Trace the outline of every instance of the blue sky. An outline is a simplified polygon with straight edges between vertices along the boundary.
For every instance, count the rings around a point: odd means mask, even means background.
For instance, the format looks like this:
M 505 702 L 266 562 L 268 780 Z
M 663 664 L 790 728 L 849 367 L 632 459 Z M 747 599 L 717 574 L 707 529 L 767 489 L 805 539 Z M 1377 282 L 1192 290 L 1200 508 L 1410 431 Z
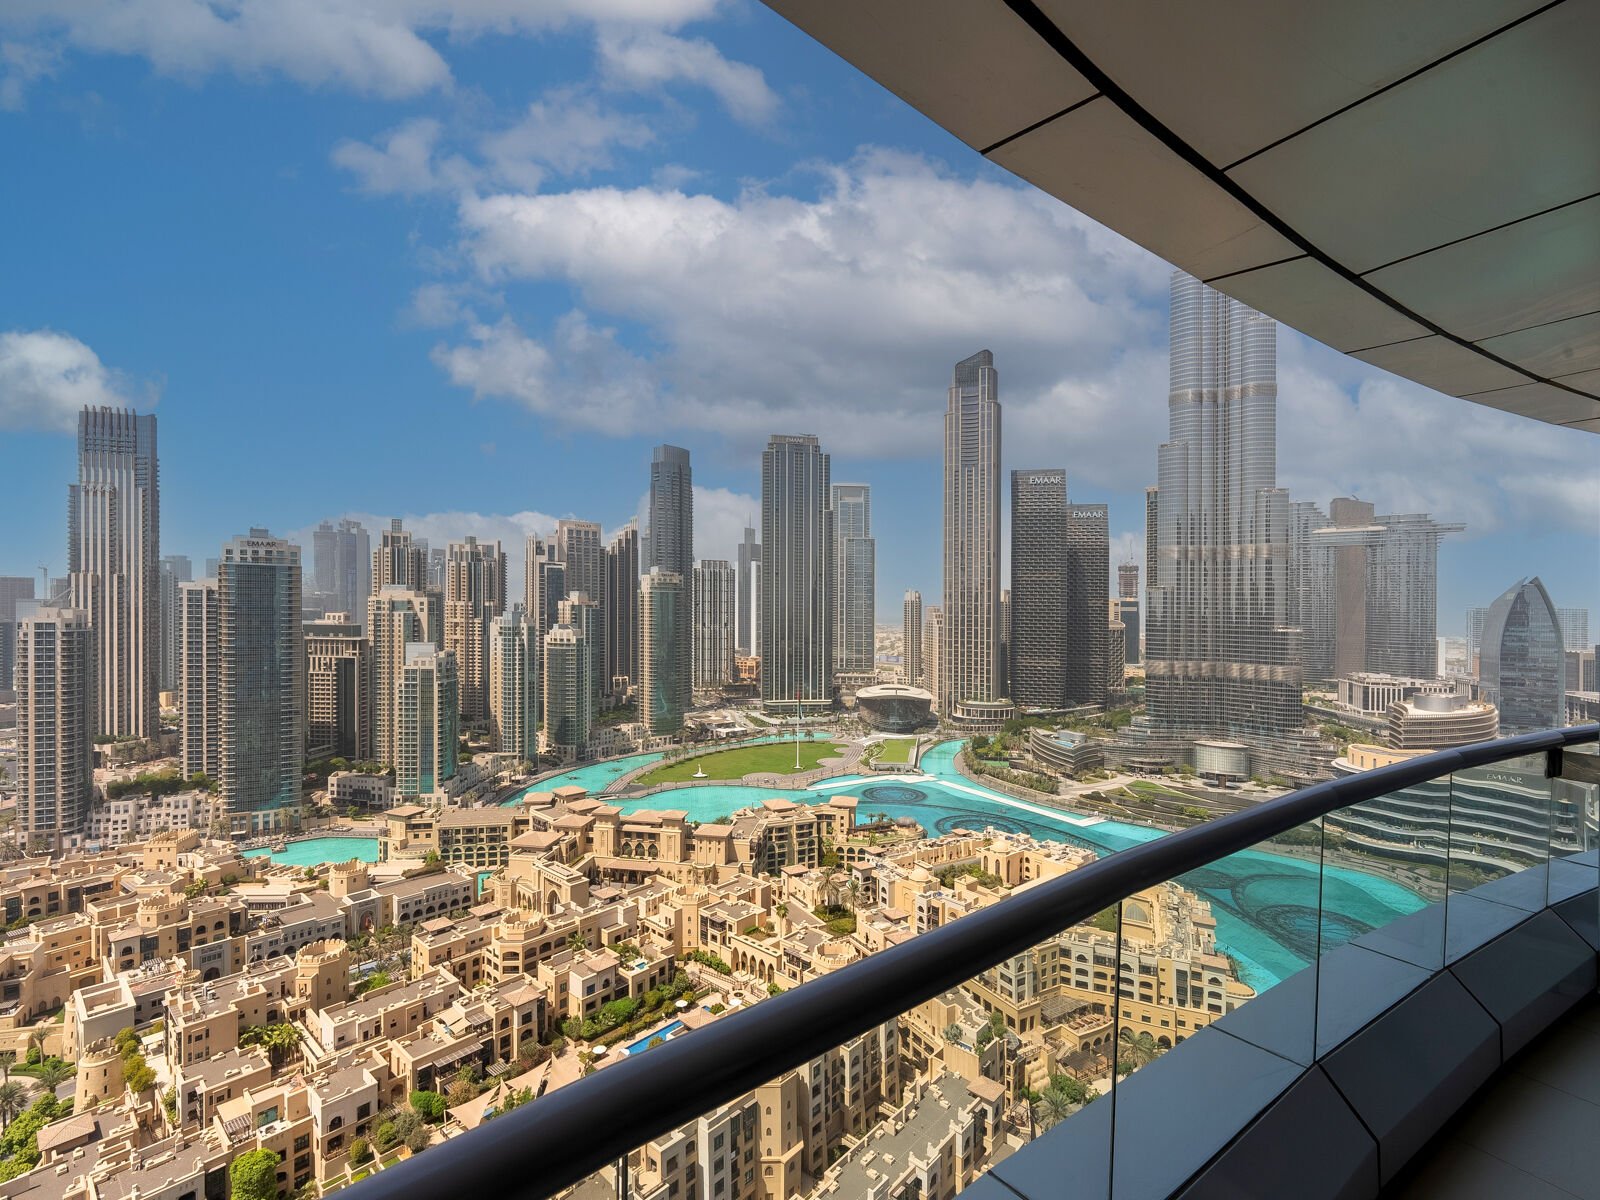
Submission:
M 906 586 L 937 594 L 940 421 L 951 363 L 988 346 L 1001 371 L 1006 469 L 1065 465 L 1074 500 L 1109 502 L 1117 558 L 1140 556 L 1144 489 L 1165 431 L 1166 268 L 1149 254 L 1011 179 L 758 4 L 741 0 L 404 0 L 295 6 L 248 0 L 85 0 L 63 13 L 45 0 L 19 0 L 0 15 L 0 226 L 0 444 L 5 448 L 0 574 L 62 570 L 73 413 L 84 402 L 130 403 L 160 416 L 165 550 L 203 558 L 251 524 L 293 534 L 344 513 L 402 517 L 437 543 L 472 532 L 512 540 L 570 514 L 618 526 L 638 509 L 651 444 L 672 440 L 694 452 L 702 556 L 728 555 L 758 487 L 758 450 L 770 432 L 817 432 L 834 456 L 834 478 L 873 483 L 881 617 L 891 620 Z M 1470 526 L 1441 553 L 1441 631 L 1458 632 L 1465 607 L 1486 603 L 1522 574 L 1542 574 L 1558 605 L 1600 607 L 1600 494 L 1592 436 L 1534 425 L 1420 389 L 1284 331 L 1280 339 L 1280 480 L 1299 500 L 1358 494 L 1387 511 L 1426 511 Z

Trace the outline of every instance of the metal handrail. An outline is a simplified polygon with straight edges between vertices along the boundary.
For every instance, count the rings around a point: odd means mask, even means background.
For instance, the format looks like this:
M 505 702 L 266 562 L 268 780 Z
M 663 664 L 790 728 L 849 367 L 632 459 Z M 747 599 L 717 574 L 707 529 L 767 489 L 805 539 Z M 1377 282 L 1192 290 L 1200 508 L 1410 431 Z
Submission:
M 644 1055 L 622 1060 L 365 1180 L 348 1193 L 355 1200 L 420 1200 L 477 1192 L 496 1197 L 546 1198 L 650 1141 L 740 1096 L 1135 894 L 1341 809 L 1466 769 L 1600 740 L 1600 723 L 1528 734 L 1445 750 L 1308 787 L 1257 806 L 1118 852 L 712 1023 L 689 1036 L 670 1040 Z

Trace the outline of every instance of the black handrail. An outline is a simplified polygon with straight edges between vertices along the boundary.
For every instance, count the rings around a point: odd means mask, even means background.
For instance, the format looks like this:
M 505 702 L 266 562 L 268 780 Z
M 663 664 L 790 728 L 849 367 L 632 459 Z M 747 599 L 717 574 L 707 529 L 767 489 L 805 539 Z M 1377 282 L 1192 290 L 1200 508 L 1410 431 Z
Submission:
M 355 1200 L 427 1200 L 442 1196 L 545 1197 L 571 1185 L 648 1142 L 714 1109 L 1148 887 L 1155 886 L 1343 808 L 1459 771 L 1600 740 L 1600 723 L 1528 734 L 1442 751 L 1311 786 L 1271 801 L 1111 855 L 717 1021 L 687 1037 L 669 1040 L 645 1056 L 630 1057 L 369 1178 L 347 1193 Z

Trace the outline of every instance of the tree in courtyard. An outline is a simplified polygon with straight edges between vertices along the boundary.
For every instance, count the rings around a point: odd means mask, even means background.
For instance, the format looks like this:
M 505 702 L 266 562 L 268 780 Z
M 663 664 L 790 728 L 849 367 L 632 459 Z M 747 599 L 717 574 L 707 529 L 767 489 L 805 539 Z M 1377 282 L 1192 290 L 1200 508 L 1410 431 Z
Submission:
M 445 1112 L 445 1098 L 438 1093 L 430 1090 L 415 1090 L 410 1093 L 410 1103 L 413 1110 L 425 1121 L 435 1123 L 443 1119 Z
M 1120 1074 L 1129 1074 L 1152 1061 L 1162 1052 L 1149 1032 L 1135 1032 L 1130 1029 L 1123 1029 L 1119 1035 L 1118 1048 L 1118 1069 Z
M 271 1150 L 263 1148 L 239 1154 L 229 1166 L 231 1200 L 276 1200 L 278 1193 L 277 1178 L 278 1156 Z
M 0 1130 L 4 1129 L 17 1116 L 26 1109 L 28 1102 L 28 1091 L 24 1085 L 8 1080 L 0 1084 Z
M 62 1084 L 75 1076 L 75 1068 L 64 1060 L 57 1058 L 50 1058 L 43 1062 L 34 1073 L 34 1077 L 42 1088 L 53 1092 Z

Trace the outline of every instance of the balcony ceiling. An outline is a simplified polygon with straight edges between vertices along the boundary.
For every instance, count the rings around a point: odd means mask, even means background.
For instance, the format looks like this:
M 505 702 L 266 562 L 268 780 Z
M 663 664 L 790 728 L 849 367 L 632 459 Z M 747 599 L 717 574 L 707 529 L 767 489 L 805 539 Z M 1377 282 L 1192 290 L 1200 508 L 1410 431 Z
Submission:
M 1545 422 L 1600 432 L 1600 69 L 1600 4 L 1592 1 L 1434 0 L 1236 0 L 1208 4 L 1130 0 L 765 0 L 771 7 L 994 162 L 1215 287 L 1341 351 L 1440 391 Z

